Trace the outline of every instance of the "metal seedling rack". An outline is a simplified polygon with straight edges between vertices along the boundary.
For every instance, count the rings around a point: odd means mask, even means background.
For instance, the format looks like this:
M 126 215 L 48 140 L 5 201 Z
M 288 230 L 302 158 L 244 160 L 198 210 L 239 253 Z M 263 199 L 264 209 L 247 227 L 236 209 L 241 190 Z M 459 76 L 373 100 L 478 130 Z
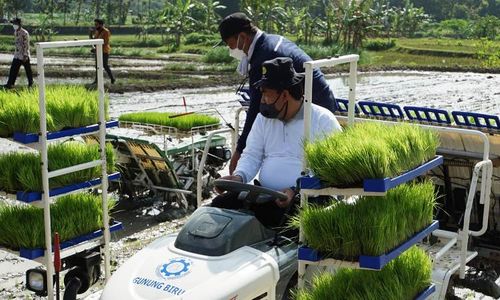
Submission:
M 303 288 L 305 284 L 305 273 L 307 265 L 359 268 L 375 270 L 379 270 L 390 260 L 396 257 L 411 246 L 417 244 L 426 236 L 432 233 L 435 237 L 447 239 L 447 243 L 438 247 L 421 246 L 433 257 L 433 284 L 419 295 L 416 299 L 425 299 L 429 297 L 437 290 L 435 297 L 444 298 L 450 276 L 456 271 L 460 269 L 460 277 L 464 276 L 466 263 L 472 259 L 478 252 L 467 251 L 468 240 L 470 235 L 478 236 L 484 233 L 488 225 L 488 221 L 492 168 L 492 163 L 489 159 L 489 139 L 483 132 L 467 129 L 414 124 L 422 127 L 441 132 L 448 132 L 463 135 L 471 135 L 483 142 L 483 151 L 482 160 L 475 166 L 466 206 L 463 228 L 457 233 L 439 230 L 437 222 L 434 222 L 398 247 L 387 253 L 378 257 L 361 256 L 358 262 L 344 261 L 326 257 L 314 249 L 302 246 L 299 250 L 298 287 Z M 308 196 L 331 195 L 359 195 L 382 196 L 389 189 L 412 179 L 441 164 L 444 160 L 439 156 L 429 162 L 395 178 L 383 178 L 366 182 L 362 188 L 352 188 L 342 189 L 331 187 L 324 187 L 317 178 L 307 176 L 300 178 L 301 207 L 308 205 Z M 356 78 L 358 55 L 348 55 L 341 57 L 308 62 L 304 63 L 306 75 L 305 84 L 305 97 L 304 136 L 307 141 L 310 137 L 312 92 L 312 75 L 313 69 L 327 66 L 333 66 L 345 63 L 350 63 L 349 86 L 349 99 L 341 101 L 342 113 L 347 113 L 347 117 L 338 117 L 347 121 L 348 125 L 363 121 L 375 121 L 366 119 L 355 119 L 355 114 L 360 114 L 360 108 L 355 103 Z M 471 211 L 479 177 L 481 177 L 480 190 L 480 203 L 485 205 L 482 228 L 478 231 L 473 231 L 469 229 Z M 398 117 L 401 113 L 393 116 L 393 107 L 382 108 L 378 111 L 390 114 L 392 121 L 376 121 L 389 124 L 396 124 L 400 121 Z M 300 227 L 299 238 L 301 243 L 305 243 L 304 230 Z M 455 257 L 451 263 L 446 264 L 446 258 Z M 308 173 L 304 162 L 304 174 Z
M 106 128 L 118 126 L 116 121 L 106 122 L 105 115 L 104 85 L 103 80 L 102 39 L 86 40 L 36 43 L 39 97 L 40 131 L 36 134 L 15 134 L 14 139 L 19 142 L 29 144 L 38 143 L 33 145 L 40 153 L 43 191 L 39 193 L 18 193 L 17 197 L 19 201 L 27 202 L 44 208 L 44 225 L 45 249 L 21 249 L 15 253 L 31 259 L 37 260 L 43 256 L 46 273 L 47 292 L 49 300 L 54 298 L 54 286 L 53 282 L 54 268 L 52 254 L 51 214 L 50 209 L 51 199 L 92 187 L 100 185 L 102 190 L 102 211 L 103 229 L 99 230 L 62 243 L 61 258 L 68 257 L 77 253 L 98 247 L 103 246 L 106 279 L 110 278 L 110 255 L 109 251 L 110 233 L 110 225 L 107 194 L 108 184 L 108 179 L 119 178 L 119 173 L 107 175 L 107 169 L 105 143 Z M 47 118 L 45 92 L 44 59 L 44 49 L 66 47 L 80 47 L 83 46 L 95 46 L 97 62 L 97 84 L 99 103 L 99 124 L 56 132 L 47 132 Z M 90 134 L 98 134 L 100 159 L 53 171 L 48 171 L 48 142 L 75 136 L 87 135 Z M 52 190 L 48 187 L 51 178 L 91 168 L 101 166 L 102 172 L 100 178 L 95 179 Z M 113 231 L 123 228 L 120 222 L 116 222 L 111 226 Z

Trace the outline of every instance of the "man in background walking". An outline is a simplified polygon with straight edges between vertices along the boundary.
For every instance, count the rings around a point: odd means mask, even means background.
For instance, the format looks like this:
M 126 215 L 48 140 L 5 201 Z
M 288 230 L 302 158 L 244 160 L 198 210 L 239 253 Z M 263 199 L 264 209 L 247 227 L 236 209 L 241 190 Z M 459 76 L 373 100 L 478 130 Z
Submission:
M 103 65 L 104 69 L 107 73 L 111 81 L 111 85 L 115 83 L 115 79 L 108 64 L 109 55 L 111 51 L 110 42 L 110 38 L 111 34 L 108 28 L 104 27 L 104 21 L 101 19 L 95 19 L 94 22 L 95 27 L 90 31 L 90 37 L 96 39 L 103 39 L 104 42 L 103 47 Z M 97 73 L 96 78 L 93 84 L 97 84 Z M 92 49 L 92 52 L 95 53 L 95 49 Z
M 7 83 L 4 87 L 9 89 L 14 87 L 21 65 L 23 65 L 25 69 L 29 87 L 32 87 L 33 83 L 33 77 L 30 62 L 30 50 L 29 35 L 28 31 L 22 28 L 22 20 L 19 18 L 15 18 L 10 22 L 13 24 L 15 40 L 15 48 L 14 57 L 11 66 Z

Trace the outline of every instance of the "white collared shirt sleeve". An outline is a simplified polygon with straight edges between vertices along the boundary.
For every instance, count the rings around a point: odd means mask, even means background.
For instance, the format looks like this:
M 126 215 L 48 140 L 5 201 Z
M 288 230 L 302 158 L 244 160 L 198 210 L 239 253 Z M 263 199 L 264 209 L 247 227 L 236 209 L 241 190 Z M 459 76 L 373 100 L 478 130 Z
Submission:
M 253 124 L 250 132 L 248 136 L 246 146 L 239 160 L 236 168 L 233 175 L 237 175 L 242 176 L 243 182 L 247 183 L 255 177 L 260 169 L 263 161 L 264 155 L 264 149 L 265 145 L 264 132 L 265 128 L 264 123 L 264 117 L 259 113 L 256 118 Z

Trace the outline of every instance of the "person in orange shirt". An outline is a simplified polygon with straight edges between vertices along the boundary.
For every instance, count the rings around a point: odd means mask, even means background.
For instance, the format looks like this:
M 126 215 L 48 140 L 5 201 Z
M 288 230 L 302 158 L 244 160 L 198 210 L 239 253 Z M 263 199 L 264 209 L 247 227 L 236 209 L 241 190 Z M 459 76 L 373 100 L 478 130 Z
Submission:
M 110 68 L 108 64 L 109 55 L 111 51 L 110 42 L 110 38 L 111 34 L 108 28 L 104 27 L 104 21 L 101 19 L 95 19 L 94 22 L 95 27 L 91 28 L 90 37 L 96 39 L 104 39 L 103 50 L 103 65 L 104 69 L 107 73 L 111 81 L 111 85 L 115 83 L 115 79 Z M 93 84 L 97 83 L 97 74 L 96 78 Z M 91 51 L 95 53 L 95 48 Z

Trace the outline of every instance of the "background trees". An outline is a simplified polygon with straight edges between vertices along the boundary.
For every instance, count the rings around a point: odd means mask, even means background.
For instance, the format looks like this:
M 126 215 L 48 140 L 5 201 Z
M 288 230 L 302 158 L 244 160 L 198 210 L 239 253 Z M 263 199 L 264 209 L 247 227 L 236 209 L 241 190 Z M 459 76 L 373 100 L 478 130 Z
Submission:
M 499 39 L 500 31 L 500 0 L 310 0 L 306 1 L 300 0 L 0 0 L 0 17 L 27 16 L 30 23 L 44 27 L 56 25 L 92 26 L 94 17 L 104 18 L 109 26 L 133 25 L 139 28 L 138 38 L 147 43 L 150 33 L 161 33 L 163 42 L 170 36 L 177 47 L 182 43 L 186 35 L 192 33 L 209 35 L 215 33 L 222 17 L 235 11 L 245 11 L 261 29 L 271 33 L 278 33 L 291 36 L 302 44 L 320 43 L 339 46 L 345 49 L 359 48 L 365 39 L 371 37 L 411 37 L 422 36 Z

